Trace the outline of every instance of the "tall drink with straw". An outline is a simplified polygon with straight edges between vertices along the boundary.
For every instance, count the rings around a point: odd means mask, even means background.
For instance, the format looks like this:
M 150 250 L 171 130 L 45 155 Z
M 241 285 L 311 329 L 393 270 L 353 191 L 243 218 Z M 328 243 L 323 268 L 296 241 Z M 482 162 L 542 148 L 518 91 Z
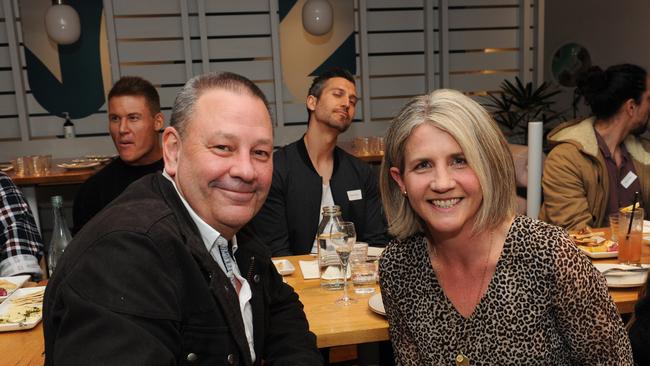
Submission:
M 638 196 L 638 191 L 635 195 L 635 202 L 630 210 L 622 209 L 619 216 L 618 235 L 618 245 L 619 251 L 618 256 L 619 262 L 627 264 L 639 264 L 641 259 L 644 211 L 643 208 L 637 207 L 639 203 L 636 203 Z

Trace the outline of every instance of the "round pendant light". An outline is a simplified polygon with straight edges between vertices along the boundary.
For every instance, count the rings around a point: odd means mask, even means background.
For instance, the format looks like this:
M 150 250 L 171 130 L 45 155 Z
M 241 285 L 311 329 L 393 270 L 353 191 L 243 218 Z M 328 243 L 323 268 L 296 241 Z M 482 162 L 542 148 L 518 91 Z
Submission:
M 68 45 L 76 42 L 80 36 L 80 21 L 78 13 L 72 6 L 63 4 L 63 0 L 57 0 L 47 11 L 45 17 L 45 25 L 48 36 L 56 43 L 62 45 Z
M 302 18 L 303 26 L 308 33 L 317 36 L 321 36 L 327 33 L 331 30 L 333 22 L 333 10 L 331 4 L 326 0 L 308 0 L 304 5 L 302 9 Z

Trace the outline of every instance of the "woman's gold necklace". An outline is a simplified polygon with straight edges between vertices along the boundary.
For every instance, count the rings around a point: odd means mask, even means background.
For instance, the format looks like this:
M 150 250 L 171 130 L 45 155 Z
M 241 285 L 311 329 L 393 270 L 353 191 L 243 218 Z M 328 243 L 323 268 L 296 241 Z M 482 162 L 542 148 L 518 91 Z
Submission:
M 476 311 L 479 301 L 480 301 L 482 289 L 486 278 L 488 266 L 493 244 L 493 231 L 490 231 L 489 238 L 489 247 L 487 256 L 485 262 L 481 279 L 478 290 L 476 295 L 474 311 Z M 463 347 L 459 346 L 458 354 L 455 359 L 456 366 L 469 366 L 470 359 L 464 354 L 462 349 Z M 468 323 L 472 322 L 474 316 L 474 312 L 473 312 L 468 319 L 464 319 L 461 313 L 461 317 L 463 320 L 463 334 L 462 338 L 465 343 L 466 339 L 468 330 Z M 433 243 L 431 246 L 430 255 L 435 258 L 437 258 L 437 251 Z

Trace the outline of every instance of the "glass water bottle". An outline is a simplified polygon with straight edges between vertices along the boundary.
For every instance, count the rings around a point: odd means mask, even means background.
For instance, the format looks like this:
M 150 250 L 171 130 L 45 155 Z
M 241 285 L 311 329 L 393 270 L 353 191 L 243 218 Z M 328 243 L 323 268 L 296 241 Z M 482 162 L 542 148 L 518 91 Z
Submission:
M 340 232 L 339 222 L 342 221 L 340 206 L 333 206 L 324 206 L 322 209 L 322 218 L 319 225 L 316 238 L 318 246 L 318 258 L 320 281 L 321 287 L 328 290 L 337 290 L 343 288 L 343 276 L 341 264 L 331 239 L 344 234 Z
M 51 200 L 53 212 L 54 223 L 51 240 L 49 245 L 47 261 L 48 267 L 48 273 L 51 278 L 61 257 L 72 237 L 66 222 L 63 209 L 63 200 L 61 195 L 51 196 Z

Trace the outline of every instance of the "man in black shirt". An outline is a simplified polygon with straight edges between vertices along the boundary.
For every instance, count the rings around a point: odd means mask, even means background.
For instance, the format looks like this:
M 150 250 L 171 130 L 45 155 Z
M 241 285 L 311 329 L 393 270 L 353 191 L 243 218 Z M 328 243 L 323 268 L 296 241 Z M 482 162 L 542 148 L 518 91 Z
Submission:
M 119 156 L 81 186 L 74 200 L 73 218 L 74 224 L 73 233 L 77 232 L 94 216 L 124 191 L 126 187 L 136 180 L 147 174 L 163 170 L 162 149 L 158 132 L 164 127 L 164 118 L 160 110 L 159 96 L 154 86 L 149 82 L 139 77 L 132 77 L 128 76 L 119 79 L 108 94 L 108 108 L 109 130 Z
M 346 70 L 334 67 L 315 78 L 308 92 L 306 103 L 309 121 L 307 131 L 302 138 L 274 152 L 274 171 L 271 189 L 263 207 L 247 228 L 266 239 L 273 256 L 297 255 L 315 252 L 314 244 L 323 206 L 337 205 L 341 207 L 342 218 L 355 224 L 358 240 L 374 245 L 384 246 L 389 240 L 386 221 L 382 211 L 377 185 L 377 176 L 368 165 L 336 146 L 338 137 L 350 127 L 355 112 L 357 97 L 354 77 Z

